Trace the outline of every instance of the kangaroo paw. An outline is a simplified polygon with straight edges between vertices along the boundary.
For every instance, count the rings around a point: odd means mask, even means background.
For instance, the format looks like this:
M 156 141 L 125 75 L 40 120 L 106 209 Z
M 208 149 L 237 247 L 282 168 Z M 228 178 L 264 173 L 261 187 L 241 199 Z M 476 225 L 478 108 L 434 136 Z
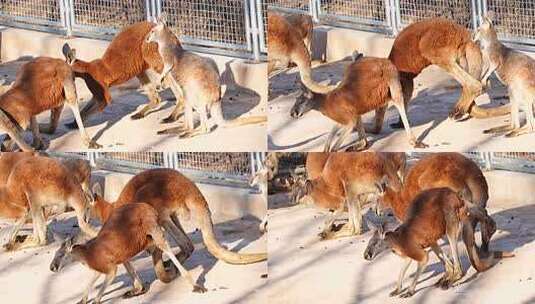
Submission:
M 144 286 L 139 290 L 133 289 L 123 294 L 122 297 L 123 298 L 125 299 L 137 296 L 147 293 L 149 290 L 149 288 L 145 286 Z
M 207 292 L 207 289 L 205 287 L 198 285 L 194 285 L 193 288 L 193 292 L 198 293 L 203 293 Z
M 137 120 L 145 117 L 145 114 L 140 112 L 139 112 L 137 113 L 136 113 L 130 116 L 131 119 L 133 120 Z

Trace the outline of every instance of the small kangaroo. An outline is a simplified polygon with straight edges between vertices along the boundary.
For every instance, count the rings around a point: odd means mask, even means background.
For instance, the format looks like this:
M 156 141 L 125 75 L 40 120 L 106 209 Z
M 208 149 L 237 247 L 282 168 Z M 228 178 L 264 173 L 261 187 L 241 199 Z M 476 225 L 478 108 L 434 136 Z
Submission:
M 96 236 L 96 230 L 84 220 L 86 209 L 88 204 L 87 199 L 78 181 L 72 175 L 69 169 L 59 161 L 50 157 L 36 156 L 20 160 L 10 174 L 6 184 L 0 187 L 0 212 L 0 216 L 16 219 L 14 227 L 10 234 L 9 241 L 4 247 L 9 250 L 45 245 L 47 241 L 46 232 L 46 224 L 43 213 L 42 208 L 54 205 L 60 205 L 59 210 L 64 210 L 66 205 L 75 209 L 78 223 L 83 232 L 90 236 Z M 29 237 L 19 246 L 15 246 L 15 239 L 18 232 L 27 219 L 30 214 L 33 224 L 33 236 Z
M 211 215 L 208 205 L 203 195 L 193 182 L 177 171 L 170 169 L 159 168 L 146 170 L 136 175 L 126 184 L 118 198 L 113 204 L 96 195 L 92 214 L 96 214 L 103 223 L 108 219 L 113 209 L 123 205 L 135 202 L 146 202 L 156 209 L 160 217 L 160 223 L 164 228 L 177 242 L 184 250 L 184 259 L 188 258 L 194 250 L 193 244 L 180 224 L 179 217 L 188 221 L 193 215 L 193 220 L 197 223 L 202 233 L 203 239 L 209 252 L 217 258 L 231 264 L 248 264 L 262 261 L 266 259 L 266 253 L 248 254 L 241 254 L 229 251 L 221 246 L 215 237 Z
M 328 93 L 337 86 L 325 86 L 318 83 L 312 79 L 311 60 L 309 52 L 303 39 L 301 27 L 295 27 L 290 20 L 286 19 L 283 15 L 276 13 L 272 11 L 268 11 L 268 35 L 267 39 L 268 49 L 268 77 L 278 68 L 287 68 L 290 62 L 294 62 L 297 66 L 299 70 L 301 82 L 313 92 L 322 93 Z
M 160 76 L 162 80 L 169 75 L 172 90 L 177 99 L 177 105 L 182 103 L 178 100 L 184 100 L 185 108 L 185 126 L 171 128 L 159 131 L 158 134 L 177 134 L 181 137 L 189 137 L 209 133 L 211 128 L 208 124 L 208 112 L 215 120 L 217 125 L 224 128 L 266 122 L 266 116 L 259 116 L 241 117 L 228 121 L 224 120 L 221 99 L 227 87 L 222 86 L 217 66 L 213 60 L 195 54 L 195 53 L 183 51 L 179 44 L 175 43 L 177 39 L 171 30 L 165 26 L 165 13 L 160 19 L 157 24 L 148 34 L 146 39 L 147 43 L 153 42 L 157 43 L 159 53 L 163 59 L 164 67 Z M 196 129 L 194 125 L 193 108 L 200 114 L 200 126 Z M 178 119 L 182 109 L 177 106 L 171 115 L 173 121 Z
M 250 186 L 254 187 L 255 186 L 259 186 L 260 193 L 263 197 L 267 206 L 268 185 L 267 184 L 269 172 L 269 168 L 267 166 L 264 161 L 264 166 L 259 170 L 255 174 L 250 181 Z M 259 229 L 261 233 L 266 233 L 267 231 L 268 219 L 268 215 L 266 214 L 259 225 Z
M 123 299 L 147 293 L 148 289 L 143 282 L 129 261 L 142 251 L 157 248 L 167 255 L 192 287 L 194 292 L 202 293 L 208 291 L 203 287 L 195 284 L 191 275 L 175 257 L 169 245 L 159 224 L 159 214 L 153 207 L 145 203 L 131 203 L 114 209 L 96 237 L 83 244 L 77 244 L 73 242 L 73 237 L 67 239 L 57 251 L 51 264 L 50 269 L 55 272 L 60 271 L 69 261 L 78 261 L 94 271 L 93 277 L 84 292 L 81 303 L 88 303 L 88 295 L 96 281 L 104 274 L 105 279 L 93 303 L 100 303 L 104 292 L 115 278 L 118 265 L 122 263 L 134 282 L 134 289 L 124 294 Z
M 486 207 L 489 196 L 488 191 L 488 185 L 485 178 L 478 165 L 471 160 L 459 153 L 430 153 L 421 159 L 413 166 L 409 170 L 405 176 L 402 188 L 398 191 L 392 189 L 387 187 L 381 200 L 380 203 L 392 209 L 395 216 L 399 221 L 404 222 L 408 211 L 416 196 L 422 191 L 433 188 L 446 187 L 451 189 L 456 192 L 467 191 L 470 193 L 470 198 L 472 203 L 484 209 Z M 490 240 L 496 229 L 496 223 L 490 218 L 481 225 L 482 244 L 481 248 L 483 252 L 488 252 L 488 247 Z M 475 218 L 472 221 L 472 228 L 475 229 L 478 222 Z
M 483 60 L 488 68 L 483 77 L 482 83 L 487 84 L 489 78 L 494 72 L 502 83 L 507 86 L 511 104 L 511 120 L 510 124 L 492 128 L 484 131 L 484 133 L 507 133 L 505 137 L 512 137 L 517 136 L 535 131 L 535 118 L 533 112 L 533 105 L 535 97 L 535 60 L 528 56 L 520 52 L 507 47 L 499 41 L 492 22 L 493 13 L 489 12 L 487 16 L 484 17 L 484 21 L 475 34 L 475 40 L 480 42 L 481 51 L 483 55 Z M 526 119 L 527 121 L 525 126 L 521 128 L 519 110 L 521 104 L 525 106 Z
M 384 231 L 384 225 L 377 227 L 365 253 L 365 258 L 369 260 L 385 250 L 391 250 L 400 257 L 404 258 L 405 262 L 399 275 L 395 290 L 391 292 L 390 296 L 400 295 L 403 299 L 414 295 L 417 282 L 428 261 L 428 252 L 424 249 L 431 248 L 444 264 L 446 273 L 437 283 L 437 287 L 448 288 L 455 282 L 459 280 L 463 275 L 458 253 L 458 235 L 462 232 L 463 240 L 471 262 L 478 272 L 484 271 L 491 267 L 497 258 L 515 256 L 511 253 L 495 251 L 487 260 L 480 260 L 477 248 L 471 240 L 474 233 L 470 219 L 474 217 L 483 222 L 490 219 L 485 209 L 471 203 L 465 199 L 465 192 L 457 193 L 448 188 L 435 188 L 420 192 L 413 201 L 404 222 L 393 231 Z M 402 294 L 402 282 L 406 271 L 413 260 L 418 262 L 418 267 L 412 283 L 406 293 Z M 448 238 L 454 261 L 453 265 L 436 242 L 445 235 Z
M 16 80 L 8 91 L 0 96 L 0 126 L 17 144 L 24 151 L 33 151 L 32 147 L 26 143 L 23 137 L 23 131 L 30 126 L 33 134 L 33 148 L 38 149 L 43 147 L 36 115 L 47 110 L 52 110 L 52 116 L 60 114 L 65 103 L 70 107 L 77 122 L 80 127 L 80 133 L 83 143 L 90 148 L 100 148 L 101 146 L 91 140 L 83 126 L 78 105 L 77 95 L 73 72 L 69 64 L 61 60 L 47 57 L 38 57 L 24 64 L 17 73 Z M 55 131 L 54 121 L 48 131 Z
M 347 153 L 334 153 L 330 155 L 320 176 L 315 179 L 306 181 L 306 194 L 317 207 L 333 210 L 328 216 L 323 231 L 319 234 L 322 239 L 345 237 L 361 233 L 361 208 L 365 205 L 376 200 L 378 196 L 382 194 L 384 185 L 387 184 L 394 188 L 401 189 L 400 180 L 390 162 L 385 159 L 383 155 L 373 152 Z M 332 232 L 332 225 L 345 209 L 346 207 L 349 213 L 349 226 L 335 233 Z
M 324 147 L 324 152 L 330 152 L 337 151 L 352 131 L 356 128 L 360 138 L 354 146 L 354 150 L 358 151 L 368 148 L 368 143 L 361 116 L 373 110 L 385 112 L 390 100 L 401 115 L 409 142 L 413 147 L 420 148 L 427 147 L 424 143 L 417 141 L 411 131 L 405 110 L 405 105 L 398 73 L 395 66 L 387 59 L 370 57 L 362 58 L 362 54 L 357 54 L 353 63 L 346 68 L 344 78 L 338 87 L 327 94 L 315 93 L 305 87 L 302 88 L 302 93 L 297 99 L 291 111 L 291 117 L 298 118 L 311 110 L 316 110 L 338 123 L 331 131 Z M 375 128 L 371 133 L 378 133 L 383 123 L 384 116 L 376 115 Z M 340 133 L 336 141 L 332 143 L 338 133 Z
M 478 106 L 474 101 L 483 91 L 483 87 L 479 81 L 482 75 L 481 70 L 482 61 L 480 49 L 472 40 L 470 31 L 464 27 L 450 20 L 443 18 L 431 18 L 416 22 L 407 26 L 396 36 L 390 53 L 389 58 L 399 71 L 401 84 L 403 88 L 404 100 L 406 104 L 411 100 L 414 87 L 414 80 L 427 66 L 436 65 L 443 69 L 456 79 L 462 86 L 462 93 L 454 108 L 449 115 L 453 119 L 459 120 L 467 115 L 477 118 L 484 118 L 509 114 L 509 106 L 486 109 Z M 401 120 L 391 126 L 402 128 Z M 384 116 L 384 113 L 376 113 L 376 115 Z

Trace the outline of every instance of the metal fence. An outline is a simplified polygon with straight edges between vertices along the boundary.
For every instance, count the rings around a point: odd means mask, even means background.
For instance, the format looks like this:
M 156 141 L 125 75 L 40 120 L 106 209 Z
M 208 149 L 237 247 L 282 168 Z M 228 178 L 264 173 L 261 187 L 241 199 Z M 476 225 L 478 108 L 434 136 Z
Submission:
M 177 152 L 90 152 L 86 153 L 54 152 L 50 154 L 59 157 L 70 157 L 88 159 L 94 168 L 110 171 L 134 174 L 138 173 L 144 170 L 155 168 L 171 168 L 179 171 L 193 180 L 197 182 L 245 187 L 249 187 L 249 180 L 263 165 L 265 157 L 265 153 L 260 152 L 240 153 L 199 153 Z
M 262 0 L 0 0 L 0 24 L 63 34 L 67 36 L 87 37 L 110 40 L 122 27 L 144 20 L 153 21 L 165 11 L 168 16 L 168 24 L 184 43 L 186 48 L 205 52 L 251 58 L 258 60 L 263 59 L 260 49 L 260 35 L 264 30 L 262 16 Z
M 531 48 L 535 47 L 535 1 L 531 0 L 293 0 L 265 0 L 269 7 L 278 11 L 310 14 L 317 23 L 384 33 L 390 35 L 395 35 L 410 23 L 431 17 L 442 17 L 450 19 L 470 29 L 476 28 L 487 11 L 494 11 L 496 16 L 494 21 L 500 38 L 505 42 L 513 44 L 518 47 L 524 47 Z

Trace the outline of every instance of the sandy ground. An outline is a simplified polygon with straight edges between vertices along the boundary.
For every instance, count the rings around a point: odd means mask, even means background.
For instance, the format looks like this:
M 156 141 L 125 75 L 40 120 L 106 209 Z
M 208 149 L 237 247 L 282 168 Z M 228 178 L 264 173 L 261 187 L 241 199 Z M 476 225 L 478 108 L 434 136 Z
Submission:
M 288 206 L 288 197 L 284 194 L 270 195 L 269 217 L 270 221 L 268 241 L 269 253 L 269 287 L 270 303 L 330 303 L 335 299 L 335 303 L 517 303 L 522 304 L 535 303 L 535 269 L 534 265 L 535 239 L 535 204 L 507 204 L 493 200 L 490 192 L 489 211 L 497 223 L 498 230 L 491 242 L 491 249 L 513 251 L 516 257 L 503 260 L 487 271 L 478 275 L 471 266 L 465 276 L 453 287 L 445 291 L 433 286 L 443 273 L 443 266 L 432 253 L 427 268 L 423 273 L 416 288 L 416 293 L 411 299 L 390 298 L 389 294 L 394 288 L 401 265 L 401 258 L 389 252 L 384 253 L 371 262 L 364 260 L 363 253 L 371 234 L 368 230 L 363 235 L 336 240 L 320 241 L 317 235 L 322 229 L 325 218 L 323 212 L 313 208 L 301 206 Z M 469 262 L 464 250 L 464 245 L 460 244 L 463 269 L 469 268 Z M 412 279 L 409 275 L 415 271 L 416 267 L 414 263 L 407 273 L 403 286 L 407 288 Z M 448 245 L 442 247 L 449 252 Z
M 430 67 L 415 79 L 415 92 L 408 108 L 408 116 L 414 134 L 431 147 L 424 149 L 415 149 L 419 151 L 519 151 L 534 150 L 535 133 L 513 138 L 483 134 L 483 130 L 506 123 L 508 116 L 486 119 L 472 119 L 461 122 L 456 122 L 448 119 L 448 114 L 460 96 L 460 86 L 448 74 L 437 67 Z M 270 78 L 268 111 L 269 115 L 268 130 L 268 149 L 273 150 L 298 151 L 321 151 L 334 122 L 317 111 L 312 111 L 297 120 L 290 117 L 290 110 L 300 92 L 300 85 L 296 82 L 298 75 L 297 69 L 293 68 Z M 384 151 L 409 151 L 414 150 L 408 142 L 403 129 L 391 129 L 389 124 L 397 121 L 397 109 L 390 106 L 380 135 L 368 134 L 370 149 Z M 341 80 L 345 67 L 350 61 L 340 61 L 317 66 L 313 70 L 313 78 L 320 82 L 334 84 Z M 494 78 L 489 92 L 493 100 L 490 104 L 489 94 L 483 94 L 475 102 L 486 107 L 509 103 L 505 89 Z M 365 123 L 372 122 L 373 112 L 364 115 Z M 346 144 L 354 142 L 357 137 L 355 132 Z
M 96 114 L 88 119 L 85 126 L 90 136 L 96 139 L 99 144 L 103 145 L 102 151 L 217 151 L 234 152 L 257 151 L 266 150 L 266 123 L 226 128 L 217 128 L 212 133 L 188 139 L 181 139 L 173 135 L 156 135 L 157 131 L 178 125 L 177 123 L 161 125 L 160 121 L 168 116 L 174 108 L 175 104 L 174 96 L 169 90 L 162 92 L 162 102 L 161 107 L 144 118 L 139 120 L 133 120 L 129 117 L 142 108 L 148 101 L 147 97 L 140 91 L 138 82 L 134 80 L 123 85 L 112 88 L 113 102 L 101 113 Z M 223 110 L 225 119 L 232 119 L 239 116 L 262 115 L 259 105 L 260 97 L 253 92 L 246 89 L 234 89 L 228 89 L 223 99 Z M 54 135 L 43 135 L 49 149 L 60 151 L 81 151 L 86 150 L 81 141 L 78 131 L 66 128 L 63 124 L 72 121 L 73 117 L 70 109 L 65 108 L 62 114 L 59 128 Z M 18 69 L 25 61 L 20 60 L 0 64 L 0 75 L 7 80 L 6 84 L 13 82 Z M 77 79 L 76 83 L 81 106 L 92 97 L 82 79 Z M 49 121 L 49 111 L 38 116 L 39 121 L 43 123 Z M 31 135 L 27 134 L 27 139 L 31 141 Z
M 144 295 L 126 300 L 120 297 L 132 287 L 132 282 L 122 265 L 118 269 L 117 276 L 103 297 L 103 303 L 217 303 L 266 303 L 266 292 L 261 290 L 267 280 L 261 276 L 267 274 L 267 263 L 263 262 L 249 265 L 232 265 L 216 260 L 204 247 L 200 233 L 187 221 L 184 226 L 195 245 L 195 250 L 190 258 L 185 262 L 185 266 L 198 283 L 203 283 L 209 292 L 202 294 L 192 293 L 189 284 L 179 276 L 169 284 L 164 284 L 155 278 L 151 257 L 143 253 L 134 258 L 133 265 L 139 273 L 143 281 L 150 286 L 150 291 Z M 49 270 L 49 266 L 60 243 L 51 242 L 47 247 L 10 252 L 0 251 L 0 287 L 0 303 L 74 303 L 81 299 L 83 291 L 91 276 L 91 270 L 77 263 L 72 264 L 59 273 L 54 273 Z M 232 250 L 244 253 L 263 252 L 267 251 L 266 236 L 260 236 L 258 230 L 259 220 L 255 218 L 231 219 L 219 218 L 215 227 L 216 235 L 223 245 Z M 49 224 L 49 240 L 50 230 L 63 235 L 77 231 L 74 213 L 68 213 L 59 217 L 57 222 Z M 5 243 L 6 233 L 4 229 L 11 225 L 5 221 L 0 221 L 1 243 Z M 92 290 L 90 300 L 96 295 L 96 290 Z M 27 224 L 27 233 L 31 233 L 31 226 Z M 102 279 L 94 286 L 100 286 Z

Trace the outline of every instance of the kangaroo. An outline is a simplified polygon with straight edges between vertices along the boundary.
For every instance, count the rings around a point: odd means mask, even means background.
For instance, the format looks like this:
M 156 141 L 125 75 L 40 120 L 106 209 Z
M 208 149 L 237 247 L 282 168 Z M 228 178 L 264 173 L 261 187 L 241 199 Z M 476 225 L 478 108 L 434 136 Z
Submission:
M 451 189 L 456 192 L 465 191 L 469 191 L 472 203 L 482 208 L 486 208 L 487 202 L 489 197 L 488 192 L 488 185 L 484 176 L 477 164 L 459 153 L 430 153 L 415 164 L 406 174 L 402 188 L 398 191 L 392 189 L 387 187 L 380 202 L 393 210 L 394 215 L 399 221 L 404 222 L 408 211 L 416 196 L 422 191 L 433 188 L 446 187 Z M 481 248 L 483 252 L 488 252 L 488 245 L 492 236 L 496 230 L 495 222 L 490 218 L 481 225 L 481 233 L 482 243 Z M 478 220 L 472 219 L 472 228 L 475 229 Z
M 195 284 L 191 275 L 175 257 L 169 245 L 159 224 L 159 214 L 151 205 L 144 203 L 130 203 L 115 209 L 103 226 L 96 237 L 83 244 L 75 244 L 72 237 L 63 242 L 50 265 L 50 269 L 54 272 L 58 272 L 71 260 L 80 262 L 94 271 L 93 277 L 84 292 L 81 303 L 88 303 L 88 295 L 96 281 L 105 274 L 105 280 L 93 302 L 100 303 L 103 294 L 115 277 L 118 265 L 122 263 L 134 282 L 134 289 L 124 294 L 123 299 L 147 293 L 148 289 L 129 261 L 143 250 L 157 248 L 167 255 L 192 287 L 194 292 L 202 293 L 208 291 L 203 287 Z
M 188 258 L 194 250 L 193 244 L 181 226 L 179 218 L 188 220 L 193 216 L 194 221 L 198 224 L 208 251 L 217 258 L 231 264 L 247 264 L 259 262 L 266 259 L 266 253 L 250 254 L 239 254 L 228 250 L 222 247 L 215 237 L 211 218 L 211 214 L 206 201 L 202 194 L 195 184 L 179 172 L 171 169 L 158 168 L 146 170 L 136 175 L 126 184 L 118 198 L 113 204 L 96 195 L 93 213 L 98 215 L 102 222 L 106 222 L 113 209 L 132 202 L 146 202 L 156 209 L 160 217 L 160 222 L 164 228 L 185 250 L 184 255 Z
M 492 23 L 492 19 L 493 13 L 484 17 L 484 21 L 475 34 L 475 40 L 480 42 L 483 59 L 488 68 L 482 79 L 483 84 L 487 84 L 489 78 L 494 72 L 502 83 L 507 86 L 511 103 L 511 120 L 509 124 L 485 130 L 484 133 L 507 133 L 505 137 L 512 137 L 517 136 L 535 131 L 535 118 L 533 112 L 533 105 L 535 97 L 535 60 L 528 56 L 520 52 L 507 47 L 499 41 L 494 27 Z M 520 122 L 519 109 L 521 104 L 525 105 L 525 110 L 527 121 L 525 126 L 521 127 Z
M 183 138 L 209 133 L 210 129 L 208 123 L 208 113 L 210 113 L 220 127 L 229 127 L 266 122 L 266 116 L 240 117 L 227 122 L 223 116 L 221 99 L 227 87 L 222 86 L 217 66 L 213 60 L 195 54 L 191 52 L 185 52 L 177 42 L 177 38 L 169 28 L 165 26 L 165 14 L 159 21 L 157 25 L 151 29 L 146 38 L 147 43 L 154 42 L 158 45 L 158 51 L 163 60 L 164 67 L 160 77 L 163 79 L 169 75 L 172 90 L 178 100 L 184 99 L 185 105 L 185 126 L 171 128 L 159 131 L 158 134 L 177 134 Z M 193 108 L 200 114 L 200 126 L 196 129 L 194 125 Z M 173 121 L 177 119 L 181 113 L 181 108 L 177 107 L 171 115 Z
M 299 118 L 309 111 L 314 109 L 333 120 L 337 123 L 331 131 L 324 147 L 324 152 L 337 151 L 355 127 L 360 138 L 354 146 L 355 151 L 366 149 L 368 145 L 366 134 L 362 121 L 362 115 L 372 110 L 385 111 L 390 100 L 401 115 L 409 142 L 414 148 L 425 148 L 425 144 L 417 141 L 410 129 L 405 109 L 404 99 L 398 73 L 395 66 L 387 59 L 371 57 L 365 58 L 356 58 L 354 62 L 346 68 L 344 78 L 338 87 L 331 92 L 326 94 L 312 92 L 305 87 L 302 88 L 302 93 L 297 99 L 291 111 L 291 117 Z M 380 130 L 384 116 L 376 115 L 375 129 L 371 132 L 376 134 L 375 130 Z M 337 140 L 332 144 L 335 137 L 339 132 L 340 134 Z
M 160 104 L 160 98 L 156 90 L 156 84 L 159 79 L 156 73 L 160 73 L 163 68 L 163 62 L 158 52 L 156 44 L 145 42 L 146 35 L 157 24 L 150 22 L 144 21 L 135 23 L 124 28 L 114 37 L 102 57 L 89 62 L 76 58 L 72 65 L 75 76 L 82 78 L 93 95 L 91 99 L 81 111 L 82 122 L 98 111 L 103 111 L 106 106 L 112 102 L 110 87 L 122 84 L 135 77 L 140 81 L 142 87 L 150 102 L 130 117 L 133 119 L 141 119 Z M 64 56 L 69 57 L 72 50 L 67 43 L 63 49 Z M 66 125 L 71 128 L 77 128 L 76 121 Z M 181 48 L 179 40 L 175 37 L 175 44 Z M 167 79 L 164 84 L 169 85 Z M 173 118 L 168 118 L 163 121 L 166 121 Z
M 509 114 L 509 106 L 486 109 L 482 108 L 475 104 L 474 100 L 484 91 L 480 82 L 482 61 L 480 49 L 472 40 L 470 31 L 450 20 L 442 18 L 431 18 L 413 23 L 406 27 L 399 33 L 394 41 L 389 57 L 399 72 L 404 98 L 406 104 L 411 100 L 414 87 L 414 80 L 427 66 L 436 65 L 443 69 L 455 78 L 462 86 L 462 93 L 454 108 L 449 114 L 451 118 L 459 120 L 468 115 L 477 118 L 484 118 Z M 401 120 L 392 127 L 402 127 Z M 384 113 L 376 113 L 376 116 L 384 116 Z M 381 120 L 384 118 L 375 118 Z
M 70 206 L 75 210 L 78 223 L 83 232 L 90 236 L 96 236 L 96 230 L 84 220 L 85 213 L 88 203 L 80 184 L 72 176 L 68 168 L 59 161 L 48 157 L 37 156 L 21 159 L 13 169 L 5 185 L 0 186 L 0 217 L 11 218 L 17 220 L 10 235 L 9 241 L 4 247 L 9 250 L 45 245 L 47 241 L 46 234 L 46 225 L 41 208 L 54 205 L 61 205 L 60 210 L 64 210 L 66 205 Z M 30 214 L 33 225 L 33 236 L 29 237 L 19 246 L 15 246 L 15 239 L 18 232 L 27 219 Z
M 91 167 L 88 161 L 80 159 L 60 159 L 61 163 L 69 170 L 75 180 L 79 182 L 84 192 L 89 200 L 92 200 L 92 196 L 90 188 Z M 47 156 L 45 155 L 33 152 L 5 152 L 0 155 L 0 185 L 6 185 L 9 176 L 14 167 L 18 164 L 18 162 L 24 159 L 36 156 Z M 23 206 L 29 207 L 29 205 L 25 205 Z
M 250 187 L 259 186 L 260 193 L 263 197 L 267 207 L 267 202 L 268 188 L 267 181 L 269 173 L 269 168 L 265 165 L 259 170 L 252 177 L 250 181 Z M 259 229 L 261 233 L 266 233 L 267 231 L 268 219 L 268 215 L 266 214 L 259 225 Z
M 405 260 L 396 285 L 396 289 L 390 293 L 390 296 L 410 297 L 414 295 L 417 282 L 428 261 L 428 252 L 424 249 L 431 248 L 445 266 L 446 273 L 436 284 L 445 289 L 450 287 L 453 283 L 459 280 L 463 275 L 458 253 L 458 235 L 462 231 L 463 240 L 471 262 L 478 272 L 484 271 L 491 267 L 497 258 L 515 256 L 511 253 L 496 251 L 486 260 L 480 260 L 476 245 L 470 240 L 474 233 L 471 223 L 471 218 L 476 217 L 482 222 L 491 219 L 484 209 L 467 201 L 463 192 L 457 193 L 448 188 L 435 188 L 420 192 L 413 201 L 404 222 L 393 231 L 384 231 L 384 224 L 377 228 L 365 252 L 365 258 L 370 260 L 383 251 L 390 249 Z M 418 267 L 412 283 L 406 293 L 402 294 L 402 282 L 406 271 L 413 260 L 418 262 Z M 446 234 L 448 238 L 454 262 L 449 260 L 436 242 Z
M 24 151 L 32 151 L 43 147 L 36 115 L 47 110 L 60 111 L 65 103 L 70 107 L 80 127 L 80 133 L 83 143 L 89 148 L 100 148 L 101 146 L 90 139 L 83 126 L 79 110 L 73 71 L 69 65 L 61 60 L 47 57 L 38 57 L 24 64 L 17 73 L 16 80 L 8 91 L 0 96 L 0 126 L 17 144 Z M 33 134 L 33 148 L 25 142 L 22 132 L 30 126 Z M 47 131 L 53 131 L 53 127 Z
M 320 238 L 325 239 L 344 237 L 361 233 L 361 208 L 381 195 L 385 183 L 397 189 L 402 188 L 397 175 L 389 162 L 380 154 L 372 152 L 361 152 L 359 153 L 335 153 L 331 154 L 320 176 L 315 179 L 306 181 L 306 194 L 317 207 L 333 210 L 328 216 L 323 231 L 319 234 Z M 332 225 L 346 207 L 349 213 L 349 226 L 335 233 L 332 232 Z
M 284 17 L 288 22 L 291 25 L 292 29 L 296 30 L 301 37 L 305 45 L 307 50 L 310 55 L 312 54 L 313 32 L 314 23 L 311 16 L 307 14 L 286 14 Z
M 307 155 L 305 164 L 306 174 L 306 178 L 299 177 L 295 178 L 296 181 L 292 190 L 291 198 L 293 203 L 314 204 L 309 197 L 305 198 L 306 186 L 306 180 L 314 180 L 320 176 L 328 160 L 331 153 L 315 152 L 308 152 Z M 382 152 L 377 153 L 382 156 L 386 162 L 388 162 L 397 173 L 402 182 L 406 166 L 406 155 L 402 152 Z
M 286 19 L 283 15 L 268 11 L 268 35 L 267 40 L 268 46 L 268 77 L 277 67 L 287 68 L 290 62 L 294 62 L 297 66 L 299 70 L 301 82 L 313 92 L 322 93 L 327 93 L 337 86 L 325 86 L 318 83 L 312 79 L 311 62 L 310 56 L 302 36 L 300 26 L 297 30 L 288 19 Z

